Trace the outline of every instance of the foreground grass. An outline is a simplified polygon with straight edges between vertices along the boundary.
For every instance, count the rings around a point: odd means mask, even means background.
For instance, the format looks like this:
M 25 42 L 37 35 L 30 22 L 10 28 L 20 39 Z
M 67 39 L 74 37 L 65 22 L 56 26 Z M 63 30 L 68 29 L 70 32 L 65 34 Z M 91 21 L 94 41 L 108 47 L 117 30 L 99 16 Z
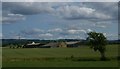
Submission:
M 56 61 L 23 61 L 11 62 L 7 61 L 9 62 L 5 62 L 5 64 L 3 64 L 3 67 L 118 67 L 118 65 L 117 61 L 75 61 L 77 62 L 73 61 L 58 61 L 60 62 Z
M 108 45 L 107 48 L 106 55 L 108 59 L 111 59 L 108 61 L 99 61 L 100 55 L 100 53 L 99 52 L 95 52 L 88 47 L 87 46 L 85 47 L 82 46 L 78 48 L 35 48 L 19 49 L 15 49 L 3 48 L 3 67 L 117 67 L 118 65 L 118 61 L 116 59 L 118 55 L 118 45 Z
M 2 66 L 2 47 L 0 47 L 0 69 Z

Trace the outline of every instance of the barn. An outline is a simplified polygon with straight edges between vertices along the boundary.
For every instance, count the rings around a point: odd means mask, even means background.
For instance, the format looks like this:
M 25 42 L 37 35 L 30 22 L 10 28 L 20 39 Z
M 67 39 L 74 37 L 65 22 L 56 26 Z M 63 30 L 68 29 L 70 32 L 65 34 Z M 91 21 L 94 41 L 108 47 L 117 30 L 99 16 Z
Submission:
M 80 44 L 80 41 L 75 41 L 73 42 L 66 42 L 68 48 L 69 47 L 76 47 L 80 46 L 79 42 Z
M 45 45 L 44 45 L 41 47 L 48 48 L 52 48 L 63 47 L 67 47 L 66 43 L 64 42 L 52 42 L 50 43 L 49 43 Z
M 43 45 L 44 45 L 44 44 L 32 42 L 33 43 L 27 44 L 26 44 L 22 47 L 25 48 L 38 48 Z
M 72 41 L 74 42 L 52 42 L 45 44 L 41 43 L 37 43 L 33 42 L 32 43 L 23 45 L 23 48 L 53 48 L 64 47 L 62 48 L 69 47 L 77 47 L 81 44 L 78 44 L 81 42 L 77 41 Z

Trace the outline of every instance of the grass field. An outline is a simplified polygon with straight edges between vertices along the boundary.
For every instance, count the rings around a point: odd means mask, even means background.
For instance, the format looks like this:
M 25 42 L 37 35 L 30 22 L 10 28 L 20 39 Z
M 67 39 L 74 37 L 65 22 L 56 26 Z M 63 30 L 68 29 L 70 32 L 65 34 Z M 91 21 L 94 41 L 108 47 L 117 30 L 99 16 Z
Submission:
M 21 48 L 17 49 L 3 48 L 2 51 L 3 55 L 2 56 L 3 60 L 2 65 L 4 67 L 118 67 L 118 62 L 116 58 L 118 57 L 118 45 L 108 45 L 107 48 L 106 53 L 106 57 L 110 60 L 106 61 L 102 61 L 98 60 L 100 59 L 100 53 L 98 52 L 94 52 L 93 50 L 86 46 L 82 46 L 78 48 Z
M 2 47 L 0 47 L 0 67 L 2 67 Z

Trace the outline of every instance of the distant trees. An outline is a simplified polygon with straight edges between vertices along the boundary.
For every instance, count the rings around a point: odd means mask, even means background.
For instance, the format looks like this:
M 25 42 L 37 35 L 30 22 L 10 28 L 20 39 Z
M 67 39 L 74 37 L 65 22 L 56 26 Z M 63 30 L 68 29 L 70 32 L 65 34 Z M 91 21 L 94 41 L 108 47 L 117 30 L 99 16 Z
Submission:
M 87 42 L 88 40 L 88 45 L 93 49 L 95 50 L 93 51 L 99 51 L 101 55 L 101 60 L 106 60 L 105 53 L 107 41 L 106 37 L 102 34 L 104 33 L 91 32 L 87 33 L 88 35 Z

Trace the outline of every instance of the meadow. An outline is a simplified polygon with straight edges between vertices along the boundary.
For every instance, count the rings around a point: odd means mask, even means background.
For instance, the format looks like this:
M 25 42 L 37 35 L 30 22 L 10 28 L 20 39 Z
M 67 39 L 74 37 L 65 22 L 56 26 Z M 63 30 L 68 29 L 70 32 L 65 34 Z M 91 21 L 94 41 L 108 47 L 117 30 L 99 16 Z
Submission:
M 118 59 L 117 61 L 118 53 L 118 45 L 107 45 L 106 52 L 106 56 L 108 60 L 104 61 L 100 61 L 100 54 L 97 50 L 97 52 L 95 52 L 90 48 L 87 46 L 81 46 L 77 48 L 20 48 L 16 49 L 4 48 L 2 50 L 2 66 L 5 67 L 118 67 Z

